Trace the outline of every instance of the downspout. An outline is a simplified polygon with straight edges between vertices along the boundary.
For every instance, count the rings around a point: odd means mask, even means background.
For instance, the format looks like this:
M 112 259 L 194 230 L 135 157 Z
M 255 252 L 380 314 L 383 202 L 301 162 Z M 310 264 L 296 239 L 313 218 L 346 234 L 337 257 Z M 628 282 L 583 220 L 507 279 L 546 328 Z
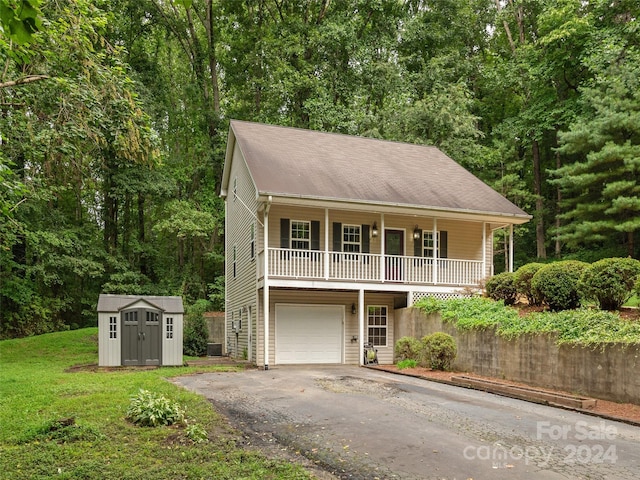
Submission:
M 272 196 L 269 196 L 265 205 L 264 214 L 264 270 L 263 293 L 264 334 L 264 370 L 269 370 L 269 315 L 270 311 L 269 286 L 269 273 L 268 269 L 269 265 L 269 253 L 268 244 L 269 232 L 269 212 L 272 201 Z
M 230 354 L 228 350 L 228 334 L 229 322 L 228 318 L 229 308 L 228 298 L 229 282 L 226 281 L 227 275 L 227 271 L 228 261 L 225 261 L 225 303 L 224 301 L 225 317 L 224 339 L 223 348 L 223 353 Z M 229 219 L 228 210 L 228 201 L 225 197 L 225 218 L 224 222 L 225 242 L 225 257 L 229 251 L 229 245 L 230 235 L 226 235 L 226 232 L 228 232 L 228 217 Z

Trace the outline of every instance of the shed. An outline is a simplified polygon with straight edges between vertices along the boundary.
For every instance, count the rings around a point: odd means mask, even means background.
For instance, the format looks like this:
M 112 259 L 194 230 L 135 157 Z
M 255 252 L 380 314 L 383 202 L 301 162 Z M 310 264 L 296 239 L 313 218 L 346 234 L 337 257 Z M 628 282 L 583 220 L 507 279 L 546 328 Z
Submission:
M 162 365 L 183 365 L 183 321 L 184 311 L 182 298 L 178 296 L 155 296 L 100 294 L 98 303 L 99 366 Z

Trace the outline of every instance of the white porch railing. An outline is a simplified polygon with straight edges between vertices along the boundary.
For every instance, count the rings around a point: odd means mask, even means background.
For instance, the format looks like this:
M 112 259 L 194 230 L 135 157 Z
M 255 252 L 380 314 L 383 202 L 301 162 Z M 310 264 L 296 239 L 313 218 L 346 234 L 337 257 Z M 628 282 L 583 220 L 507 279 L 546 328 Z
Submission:
M 437 259 L 434 266 L 434 259 L 430 258 L 403 256 L 386 256 L 382 255 L 338 252 L 332 252 L 270 248 L 268 252 L 268 273 L 270 277 L 305 279 L 318 279 L 348 281 L 381 282 L 392 282 L 416 284 L 477 285 L 484 276 L 482 260 Z

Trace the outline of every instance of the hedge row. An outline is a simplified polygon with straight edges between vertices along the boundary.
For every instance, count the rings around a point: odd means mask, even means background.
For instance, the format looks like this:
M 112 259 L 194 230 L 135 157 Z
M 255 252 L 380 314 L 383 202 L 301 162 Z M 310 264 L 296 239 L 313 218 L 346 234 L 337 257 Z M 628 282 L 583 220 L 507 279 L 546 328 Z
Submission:
M 582 302 L 593 302 L 603 310 L 617 310 L 634 294 L 640 295 L 640 261 L 629 258 L 608 258 L 590 264 L 573 260 L 545 264 L 535 263 L 526 264 L 513 273 L 506 272 L 491 277 L 486 284 L 486 295 L 495 300 L 502 300 L 507 305 L 514 304 L 519 296 L 525 296 L 530 305 L 545 305 L 554 311 L 573 309 L 578 308 Z

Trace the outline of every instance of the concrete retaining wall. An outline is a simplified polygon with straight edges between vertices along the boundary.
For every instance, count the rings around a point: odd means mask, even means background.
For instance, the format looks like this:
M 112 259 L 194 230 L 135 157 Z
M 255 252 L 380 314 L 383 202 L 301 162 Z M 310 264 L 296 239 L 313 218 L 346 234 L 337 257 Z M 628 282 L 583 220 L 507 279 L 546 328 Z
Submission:
M 520 382 L 535 386 L 564 390 L 572 393 L 619 402 L 640 404 L 640 346 L 607 345 L 604 350 L 556 345 L 556 335 L 547 334 L 535 335 L 526 334 L 510 341 L 496 335 L 494 329 L 459 331 L 451 324 L 442 322 L 439 314 L 425 315 L 416 308 L 396 309 L 395 324 L 395 340 L 405 336 L 420 337 L 441 330 L 453 336 L 458 348 L 458 355 L 453 367 L 456 370 Z

